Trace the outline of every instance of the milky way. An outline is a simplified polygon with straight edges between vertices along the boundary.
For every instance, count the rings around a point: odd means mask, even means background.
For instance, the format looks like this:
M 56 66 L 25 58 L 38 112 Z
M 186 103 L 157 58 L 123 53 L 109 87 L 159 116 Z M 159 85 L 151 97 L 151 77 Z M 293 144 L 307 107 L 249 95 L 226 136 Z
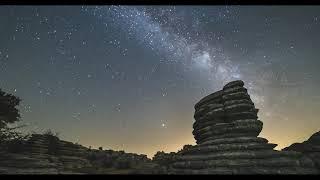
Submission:
M 242 75 L 238 64 L 230 60 L 228 56 L 228 52 L 219 45 L 215 40 L 220 40 L 220 36 L 214 37 L 214 34 L 204 34 L 201 30 L 200 17 L 211 17 L 210 21 L 214 22 L 223 21 L 233 21 L 237 20 L 233 18 L 237 12 L 230 7 L 214 8 L 212 12 L 202 13 L 199 18 L 199 12 L 195 8 L 167 7 L 162 9 L 150 7 L 144 8 L 134 7 L 112 6 L 110 7 L 96 7 L 89 12 L 99 19 L 101 24 L 106 26 L 115 26 L 124 31 L 122 35 L 136 40 L 139 45 L 147 47 L 163 59 L 163 63 L 176 63 L 182 66 L 185 73 L 192 73 L 199 72 L 205 75 L 207 83 L 211 84 L 213 89 L 218 89 L 224 84 L 232 80 L 243 79 L 249 84 L 248 89 L 253 92 L 252 96 L 259 105 L 264 101 L 262 96 L 256 94 L 258 90 L 252 82 L 252 79 L 247 78 Z M 186 19 L 189 12 L 196 16 L 191 19 Z M 88 8 L 84 8 L 84 11 L 88 12 Z M 254 70 L 252 66 L 248 69 Z M 188 23 L 190 27 L 185 26 Z

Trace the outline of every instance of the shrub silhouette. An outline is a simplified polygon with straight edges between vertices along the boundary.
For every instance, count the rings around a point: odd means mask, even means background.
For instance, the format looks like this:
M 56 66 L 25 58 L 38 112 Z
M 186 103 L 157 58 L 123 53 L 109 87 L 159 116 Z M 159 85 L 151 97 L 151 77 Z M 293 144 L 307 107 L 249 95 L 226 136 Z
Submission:
M 23 135 L 15 130 L 22 127 L 25 125 L 13 127 L 9 127 L 9 125 L 17 122 L 21 120 L 20 117 L 21 117 L 17 107 L 20 104 L 21 100 L 20 98 L 8 93 L 3 92 L 0 88 L 0 146 L 4 149 L 9 151 L 10 152 L 21 152 L 23 149 L 25 141 L 26 140 L 28 139 L 29 135 Z

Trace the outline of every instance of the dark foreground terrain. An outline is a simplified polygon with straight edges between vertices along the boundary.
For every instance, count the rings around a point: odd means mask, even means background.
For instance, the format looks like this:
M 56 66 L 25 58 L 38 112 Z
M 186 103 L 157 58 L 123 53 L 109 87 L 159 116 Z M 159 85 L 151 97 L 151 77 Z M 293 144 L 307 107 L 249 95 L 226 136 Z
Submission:
M 193 134 L 196 140 L 196 145 L 185 145 L 180 151 L 170 153 L 158 152 L 151 160 L 145 155 L 141 155 L 120 151 L 93 149 L 62 140 L 51 134 L 34 134 L 28 139 L 8 143 L 0 141 L 0 173 L 5 174 L 320 174 L 320 132 L 316 133 L 303 143 L 295 143 L 281 151 L 273 150 L 278 145 L 269 143 L 267 139 L 258 137 L 264 124 L 258 118 L 258 112 L 248 93 L 243 81 L 234 81 L 225 85 L 222 89 L 203 98 L 195 105 L 195 118 Z

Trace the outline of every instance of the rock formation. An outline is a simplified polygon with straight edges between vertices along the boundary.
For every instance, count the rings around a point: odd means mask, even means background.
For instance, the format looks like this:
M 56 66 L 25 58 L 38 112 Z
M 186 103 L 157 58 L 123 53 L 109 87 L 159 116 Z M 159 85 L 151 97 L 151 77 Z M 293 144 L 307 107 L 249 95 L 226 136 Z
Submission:
M 59 142 L 58 140 L 57 156 L 59 161 L 62 162 L 62 163 L 64 170 L 69 170 L 72 172 L 73 169 L 81 168 L 85 167 L 89 167 L 91 166 L 90 162 L 86 159 L 86 148 L 80 145 L 75 144 L 70 142 L 60 140 Z
M 301 143 L 295 143 L 283 149 L 283 151 L 293 151 L 300 152 L 307 157 L 309 157 L 315 164 L 320 173 L 320 131 L 311 136 L 308 140 Z
M 83 174 L 320 174 L 320 132 L 316 133 L 303 143 L 296 143 L 280 151 L 273 150 L 276 144 L 268 143 L 268 139 L 258 137 L 264 124 L 258 120 L 257 111 L 242 81 L 234 81 L 225 85 L 222 89 L 203 98 L 195 105 L 193 132 L 197 145 L 185 145 L 180 151 L 168 153 L 158 152 L 152 160 L 148 159 L 146 155 L 140 155 L 118 151 L 87 148 L 83 146 L 62 140 L 51 134 L 34 134 L 27 140 L 20 140 L 7 143 L 0 142 L 0 174 L 74 174 L 78 173 Z
M 124 151 L 102 150 L 90 150 L 87 159 L 93 164 L 92 168 L 85 168 L 81 169 L 81 172 L 97 174 L 154 174 L 158 174 L 159 165 L 151 161 L 151 159 L 148 159 L 146 155 L 140 155 L 132 153 L 125 153 Z
M 0 158 L 0 173 L 19 174 L 54 174 L 58 173 L 57 164 L 49 161 L 50 154 L 48 154 L 47 143 L 44 135 L 33 134 L 27 142 L 23 142 L 15 148 L 19 148 L 19 151 L 10 152 L 10 150 L 6 150 L 1 153 Z
M 222 90 L 218 91 L 207 96 L 200 100 L 195 106 L 195 120 L 193 134 L 196 141 L 197 145 L 181 151 L 175 156 L 175 162 L 170 165 L 170 172 L 181 174 L 302 174 L 317 173 L 313 163 L 310 159 L 297 152 L 281 152 L 272 149 L 277 145 L 268 142 L 268 140 L 258 136 L 262 129 L 263 123 L 259 121 L 257 115 L 258 111 L 255 107 L 248 94 L 243 81 L 234 81 L 225 85 Z
M 20 143 L 14 144 L 13 148 L 9 148 L 0 144 L 0 174 L 138 174 L 149 174 L 160 173 L 157 163 L 152 163 L 150 159 L 148 159 L 146 155 L 139 155 L 131 153 L 125 153 L 124 151 L 102 150 L 89 149 L 83 146 L 66 141 L 61 140 L 55 136 L 44 134 L 34 134 L 26 141 L 17 141 Z

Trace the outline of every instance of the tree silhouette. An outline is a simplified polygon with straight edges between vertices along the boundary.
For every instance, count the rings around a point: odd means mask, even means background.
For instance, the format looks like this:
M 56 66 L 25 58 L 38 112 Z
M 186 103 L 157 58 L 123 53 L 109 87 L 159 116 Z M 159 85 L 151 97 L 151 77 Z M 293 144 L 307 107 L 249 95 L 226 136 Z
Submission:
M 17 144 L 21 144 L 20 141 L 28 137 L 28 135 L 24 136 L 20 134 L 22 133 L 16 132 L 16 129 L 23 127 L 24 126 L 10 127 L 7 125 L 10 124 L 20 121 L 20 114 L 16 106 L 18 106 L 21 100 L 21 99 L 11 94 L 10 94 L 3 92 L 0 88 L 0 145 L 5 145 L 8 147 L 12 145 L 14 146 Z
M 3 128 L 4 128 L 9 124 L 14 123 L 18 121 L 20 121 L 20 114 L 16 106 L 18 106 L 21 100 L 20 98 L 10 94 L 3 92 L 0 88 L 0 129 Z

